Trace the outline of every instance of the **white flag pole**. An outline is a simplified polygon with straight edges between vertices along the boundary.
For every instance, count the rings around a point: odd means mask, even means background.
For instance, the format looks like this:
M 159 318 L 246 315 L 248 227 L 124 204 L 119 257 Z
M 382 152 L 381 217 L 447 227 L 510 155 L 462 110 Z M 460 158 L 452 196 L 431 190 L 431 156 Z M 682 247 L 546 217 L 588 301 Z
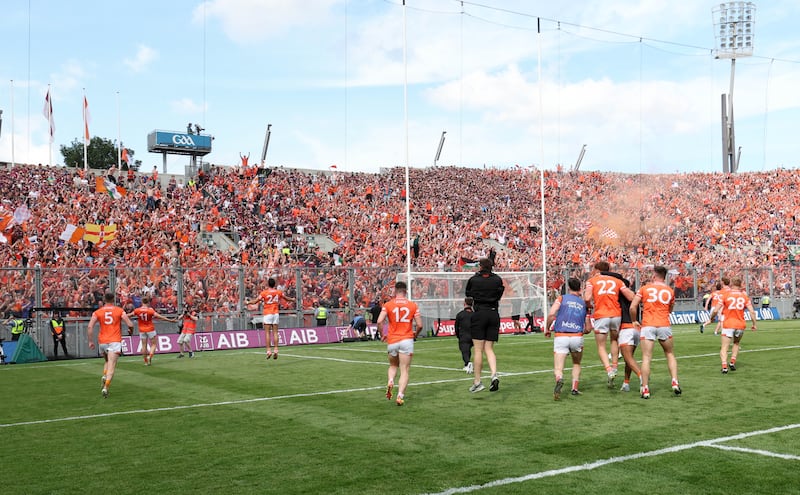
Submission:
M 52 95 L 50 91 L 51 86 L 52 85 L 48 84 L 48 121 L 49 126 L 48 133 L 49 131 L 48 154 L 48 165 L 52 165 L 52 145 L 54 140 L 53 129 L 53 123 L 52 100 Z
M 121 123 L 120 108 L 120 104 L 119 91 L 116 92 L 117 98 L 117 102 L 118 124 L 118 141 L 117 139 L 118 145 L 118 158 L 117 165 L 118 171 L 121 171 L 121 152 L 122 148 L 121 135 Z M 130 169 L 130 164 L 128 164 L 128 165 Z
M 11 167 L 14 168 L 15 164 L 15 128 L 14 97 L 14 83 L 13 78 L 10 82 L 11 110 Z
M 83 141 L 84 145 L 84 170 L 88 170 L 88 146 L 86 132 L 88 128 L 87 115 L 87 105 L 88 105 L 85 94 L 85 88 L 83 88 L 83 96 L 84 96 L 82 105 L 83 109 L 84 137 Z

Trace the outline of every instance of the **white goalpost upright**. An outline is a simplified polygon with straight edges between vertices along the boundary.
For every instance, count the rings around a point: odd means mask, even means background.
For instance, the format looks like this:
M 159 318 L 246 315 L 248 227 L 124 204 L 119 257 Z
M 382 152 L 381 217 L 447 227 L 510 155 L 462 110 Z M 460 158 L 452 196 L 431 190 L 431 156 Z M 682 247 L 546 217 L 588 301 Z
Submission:
M 437 328 L 441 322 L 454 319 L 455 315 L 464 308 L 465 289 L 468 280 L 475 272 L 412 272 L 410 273 L 398 273 L 396 280 L 406 282 L 409 288 L 409 295 L 418 306 L 427 328 Z M 519 314 L 522 328 L 529 331 L 526 315 L 532 315 L 537 326 L 546 309 L 546 289 L 544 272 L 534 271 L 519 272 L 495 272 L 503 279 L 505 291 L 498 308 L 501 318 L 507 319 Z

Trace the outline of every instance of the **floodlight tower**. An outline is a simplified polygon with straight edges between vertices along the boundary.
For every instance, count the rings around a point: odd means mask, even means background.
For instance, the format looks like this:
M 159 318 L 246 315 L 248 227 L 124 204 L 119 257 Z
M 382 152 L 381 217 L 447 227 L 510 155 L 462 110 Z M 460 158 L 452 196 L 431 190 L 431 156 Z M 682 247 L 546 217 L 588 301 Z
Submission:
M 734 113 L 733 98 L 735 67 L 735 62 L 737 58 L 752 56 L 756 8 L 754 2 L 736 1 L 729 1 L 711 9 L 715 30 L 715 59 L 731 59 L 730 84 L 730 90 L 728 94 L 721 94 L 722 139 L 723 155 L 723 173 L 734 173 L 738 171 L 739 159 L 736 152 L 734 125 Z

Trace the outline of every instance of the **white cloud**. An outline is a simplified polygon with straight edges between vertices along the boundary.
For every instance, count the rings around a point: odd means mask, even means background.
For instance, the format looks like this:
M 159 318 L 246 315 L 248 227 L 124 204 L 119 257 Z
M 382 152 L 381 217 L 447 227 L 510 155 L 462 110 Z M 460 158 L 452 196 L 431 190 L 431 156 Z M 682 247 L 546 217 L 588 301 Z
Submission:
M 124 64 L 130 68 L 134 72 L 141 72 L 148 68 L 151 63 L 157 59 L 159 55 L 157 51 L 141 43 L 138 47 L 136 54 L 133 58 L 128 58 L 124 59 Z
M 194 9 L 193 17 L 194 23 L 202 23 L 211 19 L 218 19 L 221 23 L 225 34 L 235 42 L 244 44 L 262 41 L 291 30 L 299 26 L 308 29 L 329 17 L 331 7 L 340 2 L 338 0 L 208 0 Z
M 199 114 L 208 109 L 207 104 L 206 105 L 196 102 L 190 98 L 182 98 L 180 99 L 169 102 L 173 112 L 185 115 L 190 115 Z

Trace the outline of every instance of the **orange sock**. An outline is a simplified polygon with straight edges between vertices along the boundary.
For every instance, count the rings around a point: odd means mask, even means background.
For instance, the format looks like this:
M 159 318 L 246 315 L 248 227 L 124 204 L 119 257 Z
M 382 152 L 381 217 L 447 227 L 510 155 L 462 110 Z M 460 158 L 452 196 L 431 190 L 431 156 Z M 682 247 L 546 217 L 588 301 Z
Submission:
M 736 360 L 736 358 L 731 358 L 730 362 L 732 363 L 730 364 L 735 364 Z
M 106 379 L 105 384 L 105 388 L 108 388 L 110 385 L 111 380 L 110 379 Z
M 573 380 L 572 383 L 572 390 L 578 390 L 578 386 L 579 382 L 578 380 Z

